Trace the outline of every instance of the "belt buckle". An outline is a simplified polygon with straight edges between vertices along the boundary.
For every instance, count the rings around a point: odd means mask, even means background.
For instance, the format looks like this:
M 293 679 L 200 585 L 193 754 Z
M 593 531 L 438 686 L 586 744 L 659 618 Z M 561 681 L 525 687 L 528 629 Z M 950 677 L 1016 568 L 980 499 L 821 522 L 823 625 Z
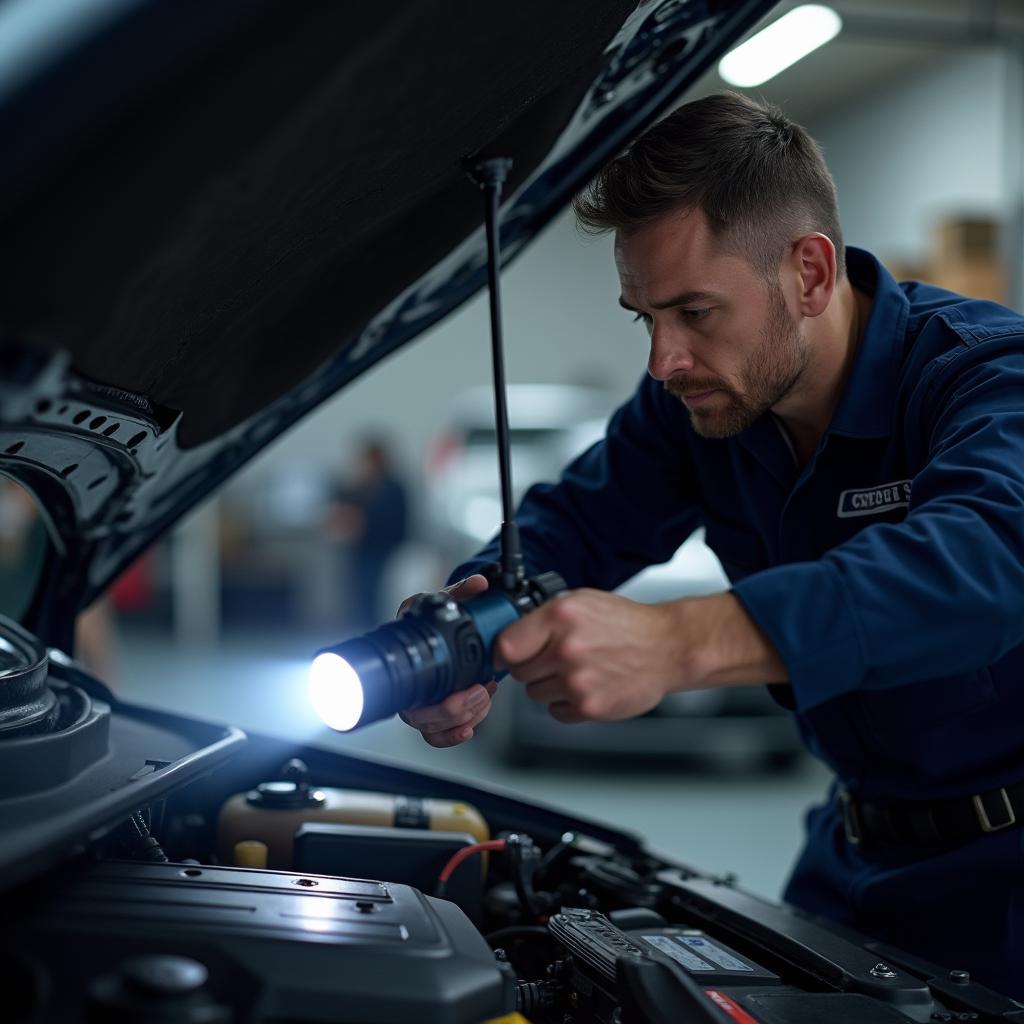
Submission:
M 997 793 L 1002 799 L 1008 817 L 1006 821 L 993 825 L 986 810 L 981 794 L 976 794 L 972 798 L 978 820 L 983 831 L 987 833 L 996 832 L 1014 825 L 1017 821 L 1015 813 L 1005 788 L 1000 788 Z
M 838 791 L 843 820 L 844 830 L 847 841 L 852 845 L 859 845 L 863 837 L 863 832 L 852 794 L 842 786 Z

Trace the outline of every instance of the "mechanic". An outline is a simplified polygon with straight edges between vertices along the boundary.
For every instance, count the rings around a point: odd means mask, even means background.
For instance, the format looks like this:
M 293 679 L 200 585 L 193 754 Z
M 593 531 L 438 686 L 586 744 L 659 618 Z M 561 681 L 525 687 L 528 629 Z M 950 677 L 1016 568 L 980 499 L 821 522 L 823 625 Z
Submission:
M 784 899 L 1019 997 L 1024 996 L 1024 471 L 1024 318 L 1007 309 L 916 282 L 897 283 L 871 254 L 842 244 L 834 184 L 814 140 L 780 113 L 732 93 L 688 103 L 656 125 L 602 171 L 575 203 L 578 221 L 593 232 L 613 230 L 622 304 L 645 326 L 651 343 L 646 377 L 609 423 L 605 439 L 570 464 L 557 484 L 532 487 L 518 513 L 528 573 L 556 569 L 572 590 L 506 629 L 495 653 L 559 722 L 622 719 L 649 711 L 669 692 L 764 682 L 795 714 L 807 745 L 838 777 L 826 804 L 808 813 L 806 841 Z M 649 564 L 664 562 L 701 525 L 733 584 L 730 592 L 645 606 L 608 592 Z M 403 714 L 436 747 L 465 741 L 488 712 L 495 683 L 454 693 L 442 704 Z M 454 573 L 453 594 L 469 598 L 487 585 L 474 571 L 498 554 L 495 542 Z

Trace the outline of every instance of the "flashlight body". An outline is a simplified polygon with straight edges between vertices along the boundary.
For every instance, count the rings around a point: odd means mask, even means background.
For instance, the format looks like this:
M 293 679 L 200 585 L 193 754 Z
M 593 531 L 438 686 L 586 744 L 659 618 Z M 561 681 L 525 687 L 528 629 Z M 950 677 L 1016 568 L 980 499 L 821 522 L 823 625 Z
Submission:
M 352 668 L 362 687 L 362 711 L 355 726 L 361 726 L 407 709 L 440 703 L 450 693 L 494 678 L 493 644 L 504 629 L 566 588 L 561 578 L 553 572 L 523 580 L 514 593 L 492 584 L 488 591 L 463 603 L 444 593 L 421 595 L 397 621 L 319 652 L 336 655 Z

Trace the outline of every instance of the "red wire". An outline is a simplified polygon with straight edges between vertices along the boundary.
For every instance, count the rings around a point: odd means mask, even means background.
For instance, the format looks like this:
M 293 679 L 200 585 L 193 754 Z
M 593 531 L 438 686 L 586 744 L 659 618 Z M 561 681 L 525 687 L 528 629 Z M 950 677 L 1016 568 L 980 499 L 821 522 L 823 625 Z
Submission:
M 483 851 L 503 851 L 506 847 L 506 840 L 491 840 L 465 847 L 454 854 L 449 860 L 438 877 L 439 883 L 446 883 L 457 867 L 470 856 Z

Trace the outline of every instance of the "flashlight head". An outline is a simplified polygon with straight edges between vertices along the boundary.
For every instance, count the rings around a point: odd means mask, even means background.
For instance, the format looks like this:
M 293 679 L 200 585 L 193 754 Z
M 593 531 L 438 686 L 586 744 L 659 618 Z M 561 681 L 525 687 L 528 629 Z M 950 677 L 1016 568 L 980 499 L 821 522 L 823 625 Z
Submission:
M 309 668 L 309 695 L 314 708 L 325 724 L 338 731 L 347 732 L 354 728 L 389 716 L 409 705 L 402 703 L 402 694 L 416 676 L 404 662 L 408 638 L 394 637 L 393 624 L 318 652 Z
M 365 701 L 362 681 L 358 673 L 344 657 L 334 651 L 323 651 L 314 658 L 309 670 L 309 692 L 312 705 L 325 724 L 338 731 L 349 731 L 357 725 L 363 713 Z
M 555 573 L 524 580 L 519 592 L 511 594 L 497 586 L 465 602 L 457 602 L 446 593 L 422 595 L 401 618 L 370 632 L 319 652 L 310 667 L 309 690 L 314 708 L 328 727 L 344 732 L 409 709 L 440 703 L 449 693 L 493 678 L 492 653 L 495 639 L 509 625 L 565 587 Z

